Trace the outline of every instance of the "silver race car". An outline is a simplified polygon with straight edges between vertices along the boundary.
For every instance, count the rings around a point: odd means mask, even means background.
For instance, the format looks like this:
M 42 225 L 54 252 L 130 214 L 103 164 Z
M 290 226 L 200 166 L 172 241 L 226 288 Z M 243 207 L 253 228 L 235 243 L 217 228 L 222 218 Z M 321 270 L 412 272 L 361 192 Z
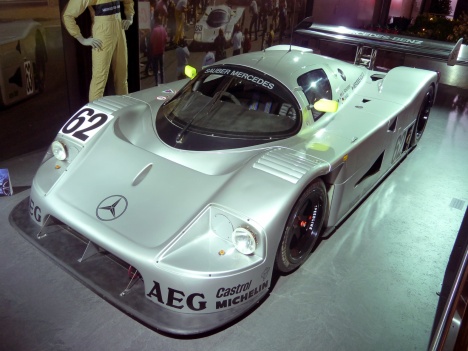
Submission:
M 0 106 L 7 106 L 27 98 L 44 90 L 45 78 L 45 71 L 47 59 L 47 52 L 45 42 L 45 31 L 40 23 L 30 20 L 24 20 L 22 21 L 16 21 L 0 23 Z
M 219 28 L 223 29 L 226 40 L 229 42 L 232 36 L 235 24 L 239 24 L 241 29 L 243 28 L 245 7 L 238 7 L 234 9 L 226 5 L 220 5 L 216 6 L 208 6 L 204 14 L 200 19 L 195 26 L 194 37 L 194 43 L 213 43 L 219 32 Z
M 329 234 L 346 216 L 417 144 L 423 134 L 437 90 L 438 73 L 409 67 L 398 67 L 384 73 L 316 54 L 307 49 L 287 46 L 228 58 L 204 69 L 187 81 L 179 81 L 123 96 L 105 97 L 84 106 L 64 124 L 47 153 L 33 181 L 30 197 L 15 208 L 9 219 L 24 236 L 74 276 L 107 300 L 154 329 L 177 334 L 195 334 L 213 330 L 237 318 L 268 294 L 274 270 L 283 273 L 293 272 L 305 261 L 322 235 Z

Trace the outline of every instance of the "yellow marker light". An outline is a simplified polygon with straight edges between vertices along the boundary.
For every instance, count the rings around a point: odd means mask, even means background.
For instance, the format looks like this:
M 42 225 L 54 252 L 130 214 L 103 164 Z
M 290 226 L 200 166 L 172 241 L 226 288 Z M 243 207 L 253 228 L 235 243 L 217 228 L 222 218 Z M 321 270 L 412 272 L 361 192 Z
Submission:
M 222 256 L 226 254 L 227 253 L 223 250 L 221 250 L 217 253 L 221 256 Z
M 185 75 L 191 79 L 193 79 L 196 75 L 197 73 L 196 68 L 193 67 L 189 65 L 186 65 L 184 71 Z
M 346 155 L 343 157 L 343 160 L 345 163 L 348 159 L 348 155 Z
M 59 165 L 55 165 L 55 169 L 57 169 L 57 170 L 61 168 L 61 166 Z
M 338 102 L 333 100 L 323 99 L 321 99 L 314 103 L 314 107 L 317 111 L 324 112 L 336 112 L 338 109 Z
M 320 143 L 313 143 L 309 145 L 309 148 L 318 151 L 327 151 L 329 149 L 329 145 L 324 144 Z

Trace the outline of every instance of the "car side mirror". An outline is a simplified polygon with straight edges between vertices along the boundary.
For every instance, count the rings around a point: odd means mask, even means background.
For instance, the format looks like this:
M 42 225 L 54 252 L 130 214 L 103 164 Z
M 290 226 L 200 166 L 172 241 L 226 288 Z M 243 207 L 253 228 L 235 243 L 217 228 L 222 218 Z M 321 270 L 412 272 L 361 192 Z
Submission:
M 196 76 L 197 72 L 196 68 L 193 67 L 189 65 L 186 65 L 184 71 L 185 75 L 189 78 L 192 79 Z
M 313 108 L 321 112 L 336 112 L 338 109 L 338 102 L 333 100 L 323 99 L 319 100 L 313 104 Z

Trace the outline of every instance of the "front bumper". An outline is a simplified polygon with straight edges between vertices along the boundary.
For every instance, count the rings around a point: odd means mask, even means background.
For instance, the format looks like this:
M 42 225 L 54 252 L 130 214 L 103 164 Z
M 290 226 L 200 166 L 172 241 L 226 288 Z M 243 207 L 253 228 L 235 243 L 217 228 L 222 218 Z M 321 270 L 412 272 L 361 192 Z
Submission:
M 98 295 L 124 312 L 148 326 L 154 329 L 173 334 L 188 335 L 204 333 L 215 330 L 238 318 L 260 301 L 268 292 L 267 288 L 263 289 L 246 302 L 230 308 L 211 313 L 181 313 L 164 308 L 145 297 L 145 289 L 143 283 L 139 278 L 126 294 L 122 295 L 130 281 L 127 271 L 128 267 L 108 253 L 104 252 L 94 255 L 83 261 L 79 261 L 87 247 L 88 243 L 74 233 L 65 225 L 57 225 L 49 228 L 45 237 L 38 238 L 39 228 L 29 215 L 29 198 L 26 198 L 14 208 L 9 217 L 10 222 L 21 235 L 53 260 L 57 264 Z

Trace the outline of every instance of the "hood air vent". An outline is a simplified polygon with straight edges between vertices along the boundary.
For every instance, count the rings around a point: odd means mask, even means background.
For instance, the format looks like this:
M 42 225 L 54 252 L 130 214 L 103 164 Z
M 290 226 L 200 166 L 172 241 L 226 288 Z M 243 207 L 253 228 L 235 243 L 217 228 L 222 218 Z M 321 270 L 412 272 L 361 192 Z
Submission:
M 326 162 L 318 158 L 295 152 L 289 149 L 275 149 L 262 156 L 252 167 L 278 177 L 295 184 L 309 171 L 318 165 L 326 163 Z

